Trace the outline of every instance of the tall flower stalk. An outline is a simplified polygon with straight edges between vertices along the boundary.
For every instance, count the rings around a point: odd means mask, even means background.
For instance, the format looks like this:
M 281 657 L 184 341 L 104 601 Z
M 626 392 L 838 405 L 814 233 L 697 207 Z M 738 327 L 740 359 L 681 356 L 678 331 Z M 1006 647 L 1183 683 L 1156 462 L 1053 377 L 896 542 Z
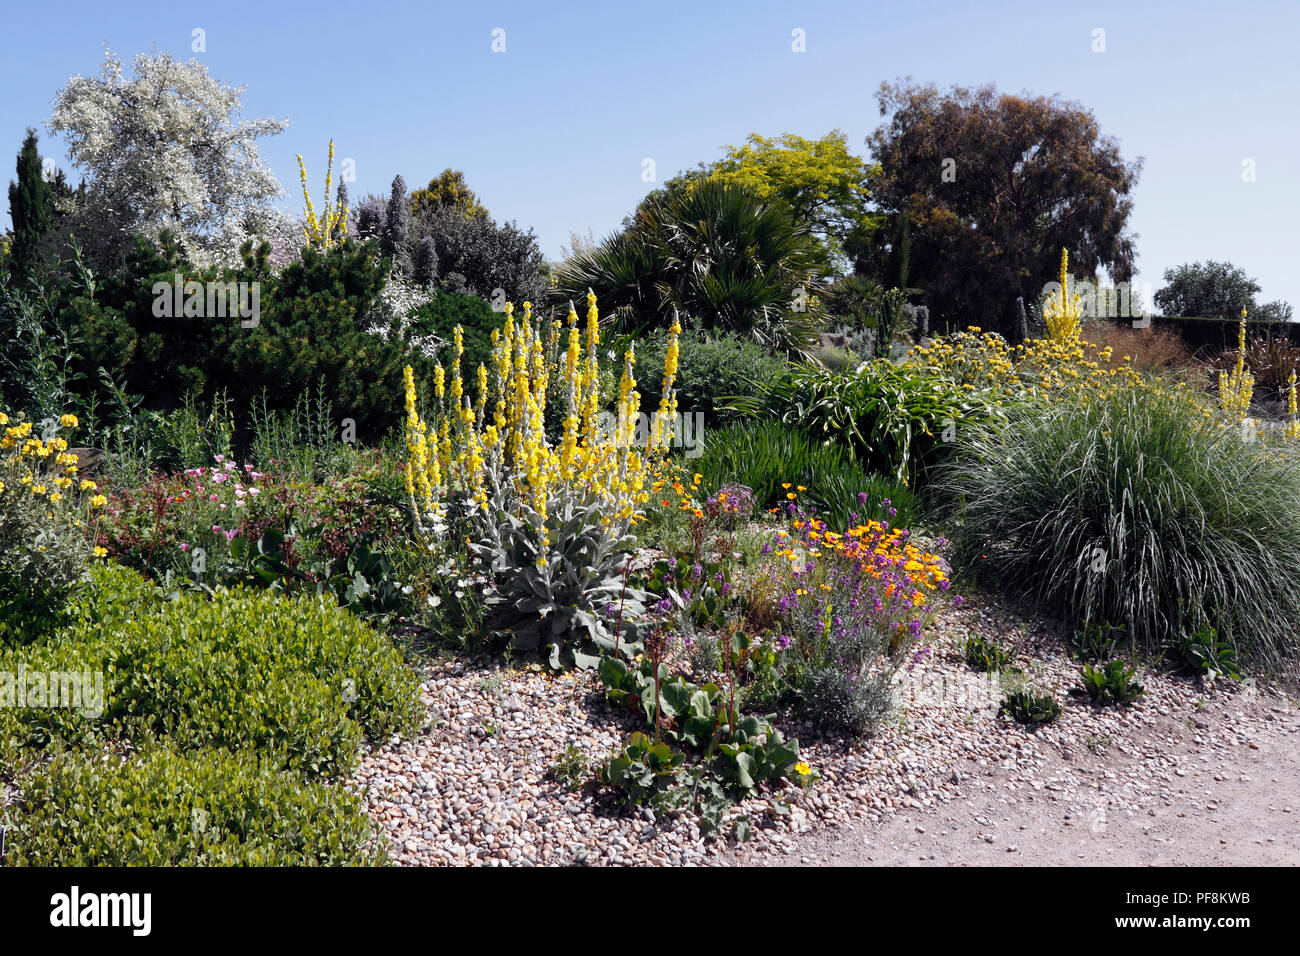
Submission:
M 329 145 L 328 163 L 324 191 L 325 206 L 322 215 L 318 216 L 310 196 L 305 165 L 301 154 L 297 155 L 305 207 L 304 236 L 310 245 L 325 249 L 347 237 L 347 209 L 341 197 L 331 201 L 332 173 L 334 157 L 334 142 L 331 138 Z

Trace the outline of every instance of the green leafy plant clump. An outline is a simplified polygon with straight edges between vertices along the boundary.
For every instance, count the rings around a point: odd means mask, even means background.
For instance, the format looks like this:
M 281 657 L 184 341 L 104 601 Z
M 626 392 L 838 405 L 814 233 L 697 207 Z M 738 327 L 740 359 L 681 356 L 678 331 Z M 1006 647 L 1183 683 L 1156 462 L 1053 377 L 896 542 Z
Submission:
M 1127 666 L 1122 660 L 1115 659 L 1100 667 L 1086 663 L 1081 670 L 1082 690 L 1097 705 L 1130 703 L 1145 693 L 1144 685 L 1135 677 L 1136 670 Z
M 1015 653 L 1006 650 L 993 641 L 977 635 L 970 638 L 965 642 L 964 649 L 966 663 L 975 670 L 983 672 L 994 672 L 1009 668 L 1015 658 Z
M 835 372 L 810 366 L 792 369 L 770 386 L 763 400 L 767 411 L 787 426 L 799 425 L 817 441 L 844 444 L 865 468 L 916 488 L 925 484 L 930 470 L 942 457 L 942 452 L 955 446 L 958 435 L 996 412 L 975 393 L 938 377 L 884 361 L 874 361 L 852 371 Z
M 729 703 L 720 687 L 711 683 L 697 685 L 646 659 L 633 667 L 617 658 L 603 657 L 599 669 L 609 703 L 643 713 L 655 736 L 640 732 L 632 734 L 627 745 L 600 770 L 600 780 L 622 792 L 633 803 L 645 803 L 660 810 L 692 805 L 700 815 L 702 831 L 716 832 L 724 812 L 737 801 L 756 792 L 758 785 L 796 776 L 808 783 L 813 775 L 798 772 L 798 741 L 786 741 L 768 719 L 739 715 L 733 698 Z
M 1181 634 L 1176 641 L 1166 650 L 1166 657 L 1186 672 L 1211 679 L 1221 674 L 1236 680 L 1241 678 L 1241 671 L 1237 663 L 1235 649 L 1227 642 L 1219 639 L 1216 631 L 1209 627 L 1203 627 L 1193 632 Z
M 1021 724 L 1036 725 L 1050 723 L 1060 715 L 1060 703 L 1048 694 L 1041 694 L 1028 690 L 1022 690 L 1008 694 L 1002 704 L 1001 711 Z

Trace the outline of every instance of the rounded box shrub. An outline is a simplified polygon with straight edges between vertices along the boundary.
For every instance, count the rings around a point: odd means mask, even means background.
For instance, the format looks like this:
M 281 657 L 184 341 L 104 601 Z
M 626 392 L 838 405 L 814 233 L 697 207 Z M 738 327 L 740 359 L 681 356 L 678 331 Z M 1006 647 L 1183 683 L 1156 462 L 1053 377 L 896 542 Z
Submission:
M 20 779 L 21 797 L 7 812 L 7 864 L 22 866 L 274 866 L 359 865 L 382 861 L 373 846 L 371 825 L 357 794 L 281 771 L 260 755 L 207 749 L 181 753 L 166 745 L 154 743 L 128 758 L 79 752 L 61 754 Z
M 102 675 L 103 697 L 100 708 L 29 707 L 16 712 L 27 743 L 39 746 L 55 739 L 74 744 L 96 735 L 166 735 L 180 749 L 214 745 L 233 749 L 275 752 L 284 766 L 323 777 L 347 774 L 355 764 L 363 732 L 379 738 L 414 729 L 419 711 L 418 680 L 386 637 L 323 597 L 288 599 L 269 591 L 240 588 L 217 591 L 211 598 L 193 593 L 165 602 L 159 590 L 132 571 L 112 566 L 95 571 L 93 591 L 74 609 L 74 623 L 48 644 L 10 650 L 0 660 L 0 669 L 15 673 L 21 663 L 29 671 Z

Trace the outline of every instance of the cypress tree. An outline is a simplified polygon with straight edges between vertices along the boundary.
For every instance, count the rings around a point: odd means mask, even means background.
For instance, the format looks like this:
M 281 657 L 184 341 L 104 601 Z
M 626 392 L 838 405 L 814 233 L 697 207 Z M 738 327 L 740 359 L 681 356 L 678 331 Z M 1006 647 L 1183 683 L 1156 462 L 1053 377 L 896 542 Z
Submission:
M 410 224 L 410 216 L 406 185 L 403 177 L 399 174 L 393 180 L 390 198 L 387 209 L 386 221 L 381 236 L 380 246 L 381 254 L 392 259 L 395 271 L 408 274 L 412 271 L 408 247 Z
M 17 158 L 16 169 L 18 180 L 9 184 L 9 203 L 14 235 L 13 256 L 18 271 L 27 272 L 34 263 L 40 242 L 53 225 L 54 211 L 50 186 L 44 179 L 35 130 L 28 128 L 26 137 Z

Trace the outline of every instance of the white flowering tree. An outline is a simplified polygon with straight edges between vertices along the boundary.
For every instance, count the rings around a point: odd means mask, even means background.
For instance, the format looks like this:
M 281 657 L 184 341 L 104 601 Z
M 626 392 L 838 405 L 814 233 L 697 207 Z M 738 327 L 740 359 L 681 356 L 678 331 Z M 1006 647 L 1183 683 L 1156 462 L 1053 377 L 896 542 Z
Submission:
M 125 76 L 122 61 L 108 51 L 99 77 L 74 76 L 56 97 L 49 128 L 64 135 L 73 164 L 87 175 L 87 194 L 78 211 L 81 241 L 96 239 L 118 249 L 134 233 L 156 236 L 164 227 L 176 233 L 192 257 L 199 261 L 226 260 L 242 238 L 259 234 L 261 224 L 278 223 L 281 218 L 269 203 L 284 192 L 272 171 L 257 153 L 256 138 L 281 132 L 289 121 L 268 118 L 237 121 L 243 90 L 214 79 L 199 61 L 179 62 L 166 53 L 138 54 L 132 64 L 134 76 Z

